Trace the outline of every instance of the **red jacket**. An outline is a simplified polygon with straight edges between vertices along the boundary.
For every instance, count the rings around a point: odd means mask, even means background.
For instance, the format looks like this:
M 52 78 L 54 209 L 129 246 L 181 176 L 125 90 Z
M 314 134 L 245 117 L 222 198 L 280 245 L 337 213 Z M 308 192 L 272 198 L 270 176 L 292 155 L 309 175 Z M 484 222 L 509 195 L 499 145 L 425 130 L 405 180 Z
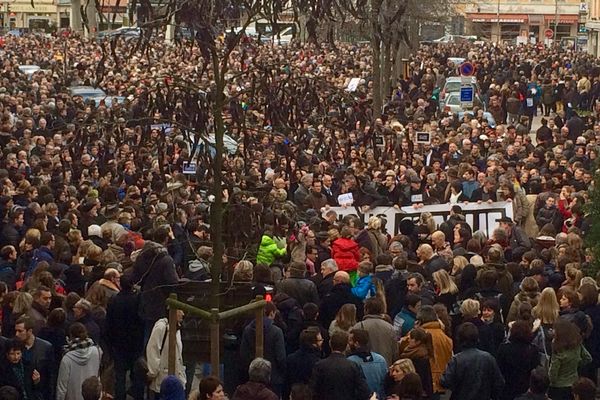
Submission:
M 338 265 L 339 270 L 349 272 L 357 270 L 360 257 L 359 246 L 353 239 L 339 238 L 332 243 L 331 250 L 332 257 Z

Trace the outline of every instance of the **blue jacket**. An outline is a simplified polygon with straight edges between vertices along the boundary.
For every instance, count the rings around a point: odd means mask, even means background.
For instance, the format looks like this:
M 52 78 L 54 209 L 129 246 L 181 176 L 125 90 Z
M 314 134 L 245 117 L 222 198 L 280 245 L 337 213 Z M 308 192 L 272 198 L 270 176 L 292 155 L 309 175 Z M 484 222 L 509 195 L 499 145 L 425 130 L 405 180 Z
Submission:
M 368 297 L 376 296 L 376 289 L 373 283 L 371 274 L 363 277 L 359 278 L 355 286 L 351 290 L 352 294 L 358 298 L 364 300 Z
M 38 262 L 44 261 L 48 262 L 51 266 L 54 262 L 54 257 L 50 249 L 46 246 L 42 246 L 35 250 L 34 250 L 32 259 L 28 269 L 26 273 L 26 278 L 30 276 L 33 272 L 37 266 Z
M 366 378 L 370 393 L 377 392 L 377 399 L 385 399 L 385 393 L 383 384 L 387 374 L 387 362 L 383 356 L 374 352 L 369 352 L 364 349 L 358 349 L 347 357 L 347 358 L 360 366 Z
M 399 338 L 405 336 L 409 331 L 413 329 L 416 319 L 416 314 L 408 309 L 409 308 L 404 307 L 395 317 L 393 321 L 394 330 L 395 330 Z

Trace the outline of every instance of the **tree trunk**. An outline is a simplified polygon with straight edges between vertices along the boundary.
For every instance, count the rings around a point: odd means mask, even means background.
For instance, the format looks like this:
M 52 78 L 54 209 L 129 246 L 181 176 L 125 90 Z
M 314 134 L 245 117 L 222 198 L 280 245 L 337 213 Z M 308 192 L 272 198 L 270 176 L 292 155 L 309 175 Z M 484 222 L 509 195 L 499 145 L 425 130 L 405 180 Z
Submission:
M 371 31 L 371 42 L 373 54 L 373 102 L 372 106 L 373 116 L 374 119 L 378 118 L 381 114 L 383 105 L 381 81 L 382 81 L 382 73 L 381 69 L 382 65 L 381 60 L 381 36 L 380 31 L 379 16 L 381 5 L 381 0 L 373 0 L 371 3 L 371 15 L 370 19 Z
M 215 143 L 215 157 L 213 161 L 213 187 L 214 201 L 210 209 L 211 236 L 213 247 L 213 256 L 211 268 L 211 308 L 219 308 L 220 298 L 220 280 L 223 267 L 223 230 L 222 219 L 223 215 L 222 176 L 222 167 L 224 148 L 224 140 L 225 128 L 222 114 L 225 103 L 225 98 L 224 93 L 225 83 L 222 78 L 220 63 L 216 54 L 213 54 L 213 69 L 215 78 L 216 92 L 215 101 L 213 110 Z
M 384 45 L 383 49 L 382 62 L 383 62 L 382 69 L 382 98 L 383 102 L 387 102 L 389 98 L 391 89 L 391 81 L 392 59 L 392 47 L 389 38 Z

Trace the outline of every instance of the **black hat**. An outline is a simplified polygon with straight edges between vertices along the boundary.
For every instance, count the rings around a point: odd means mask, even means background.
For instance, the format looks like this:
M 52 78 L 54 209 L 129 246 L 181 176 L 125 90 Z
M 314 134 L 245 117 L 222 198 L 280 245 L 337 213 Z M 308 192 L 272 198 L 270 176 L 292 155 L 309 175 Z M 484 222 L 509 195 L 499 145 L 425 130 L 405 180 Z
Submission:
M 514 223 L 512 219 L 508 217 L 503 217 L 498 219 L 497 218 L 496 222 L 512 224 Z
M 87 213 L 91 211 L 95 206 L 95 204 L 86 202 L 86 203 L 81 204 L 79 208 L 81 213 Z

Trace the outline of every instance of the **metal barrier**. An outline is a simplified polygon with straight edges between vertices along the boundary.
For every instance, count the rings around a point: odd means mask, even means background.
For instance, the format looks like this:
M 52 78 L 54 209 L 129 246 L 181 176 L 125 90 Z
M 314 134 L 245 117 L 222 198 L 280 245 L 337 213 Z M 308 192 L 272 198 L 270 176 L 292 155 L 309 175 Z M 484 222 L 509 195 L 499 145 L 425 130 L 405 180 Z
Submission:
M 176 354 L 177 310 L 181 310 L 190 315 L 209 321 L 210 327 L 211 367 L 212 373 L 219 376 L 220 354 L 220 321 L 235 317 L 254 311 L 256 322 L 255 357 L 262 357 L 264 353 L 264 329 L 263 324 L 264 308 L 267 303 L 262 296 L 257 296 L 253 302 L 236 308 L 220 312 L 217 308 L 212 308 L 209 312 L 199 308 L 178 300 L 176 294 L 171 294 L 166 301 L 169 311 L 169 332 L 168 339 L 169 343 L 168 362 L 168 371 L 169 375 L 175 374 Z

